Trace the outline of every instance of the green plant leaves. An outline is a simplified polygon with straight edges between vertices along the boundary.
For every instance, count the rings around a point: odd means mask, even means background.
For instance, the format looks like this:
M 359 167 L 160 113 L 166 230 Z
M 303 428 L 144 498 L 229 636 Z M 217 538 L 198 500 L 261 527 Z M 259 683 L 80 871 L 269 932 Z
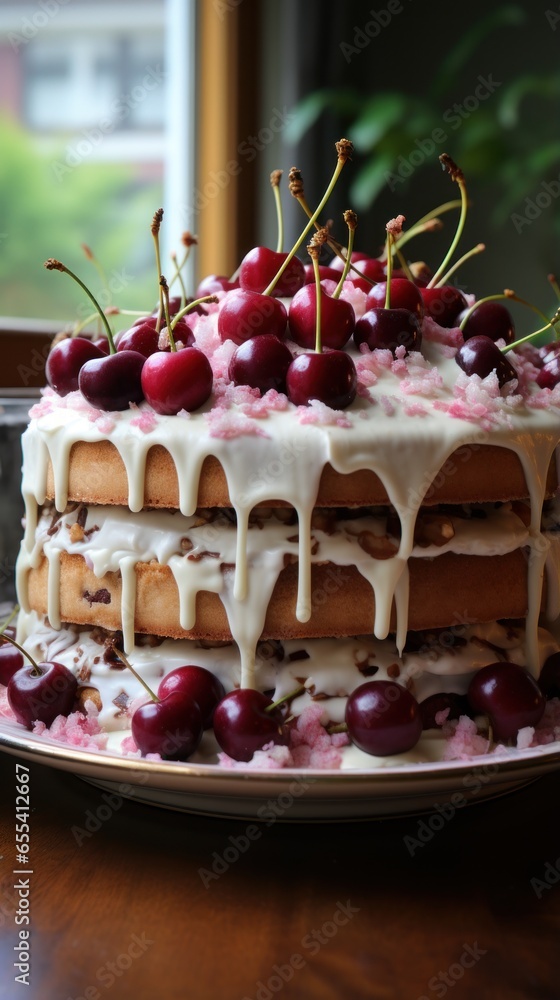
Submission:
M 377 95 L 367 100 L 360 113 L 349 130 L 349 137 L 354 144 L 357 152 L 369 152 L 386 134 L 393 127 L 397 125 L 405 115 L 409 101 L 405 95 L 396 92 Z
M 457 78 L 491 35 L 499 31 L 501 43 L 506 44 L 504 29 L 518 27 L 526 21 L 526 11 L 521 4 L 505 3 L 493 8 L 490 4 L 488 13 L 466 31 L 457 33 L 458 43 L 440 60 L 434 59 L 434 73 L 431 85 L 415 94 L 407 94 L 395 89 L 368 95 L 351 88 L 328 88 L 307 96 L 296 108 L 296 117 L 287 130 L 289 138 L 293 143 L 306 134 L 325 111 L 334 111 L 342 117 L 346 133 L 356 147 L 355 173 L 350 194 L 357 210 L 369 208 L 400 164 L 419 149 L 425 149 L 435 128 L 447 133 L 449 149 L 470 179 L 485 176 L 493 186 L 492 222 L 500 226 L 522 201 L 545 180 L 557 175 L 560 168 L 560 144 L 557 127 L 560 92 L 560 72 L 531 72 L 503 83 L 492 101 L 451 122 L 443 111 L 455 88 Z M 439 147 L 425 157 L 427 165 L 443 150 Z
M 297 144 L 314 124 L 325 110 L 330 108 L 345 117 L 357 114 L 363 102 L 363 96 L 356 90 L 352 88 L 329 88 L 313 92 L 306 96 L 294 109 L 294 117 L 287 125 L 285 131 L 285 139 L 290 144 Z
M 368 208 L 388 181 L 386 176 L 394 170 L 395 160 L 392 154 L 387 153 L 383 155 L 377 154 L 368 160 L 364 166 L 359 170 L 350 188 L 350 195 L 352 203 L 359 211 Z
M 501 94 L 498 109 L 498 120 L 504 128 L 511 129 L 518 126 L 520 115 L 520 106 L 523 99 L 530 95 L 547 98 L 552 98 L 560 96 L 560 73 L 549 77 L 540 77 L 534 74 L 528 74 L 517 79 Z
M 480 43 L 495 30 L 507 27 L 517 26 L 525 21 L 525 12 L 518 4 L 503 6 L 491 11 L 488 15 L 475 24 L 461 36 L 459 41 L 442 60 L 430 88 L 430 94 L 432 98 L 436 98 L 444 93 L 456 78 L 459 71 L 479 47 Z

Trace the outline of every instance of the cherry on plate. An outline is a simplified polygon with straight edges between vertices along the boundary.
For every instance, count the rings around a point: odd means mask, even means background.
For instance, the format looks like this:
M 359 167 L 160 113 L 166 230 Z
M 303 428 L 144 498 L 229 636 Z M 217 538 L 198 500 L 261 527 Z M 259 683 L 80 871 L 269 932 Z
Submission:
M 470 705 L 475 712 L 488 715 L 492 728 L 494 737 L 500 740 L 514 739 L 521 728 L 537 725 L 544 713 L 545 699 L 536 681 L 525 668 L 511 662 L 495 662 L 484 667 L 477 671 L 470 683 L 467 695 Z
M 422 731 L 422 719 L 418 703 L 408 690 L 392 681 L 379 680 L 366 682 L 354 690 L 347 699 L 345 719 L 351 741 L 367 753 L 378 756 L 385 756 L 403 753 L 413 748 L 420 738 Z
M 214 734 L 222 750 L 231 758 L 241 761 L 250 761 L 254 753 L 270 742 L 285 744 L 287 739 L 283 724 L 281 709 L 265 710 L 274 704 L 271 699 L 257 690 L 245 688 L 232 691 L 223 698 L 215 709 L 214 718 Z
M 144 756 L 149 753 L 160 754 L 164 759 L 175 760 L 185 760 L 192 755 L 199 745 L 203 731 L 202 715 L 198 704 L 182 691 L 174 690 L 159 701 L 150 701 L 139 707 L 134 713 L 131 720 L 131 729 L 134 740 Z
M 7 686 L 7 695 L 10 706 L 18 722 L 30 729 L 35 721 L 43 722 L 48 728 L 58 715 L 67 716 L 73 708 L 78 685 L 75 677 L 66 666 L 56 661 L 25 665 L 12 675 Z
M 225 695 L 225 690 L 220 680 L 210 671 L 200 666 L 194 665 L 186 665 L 171 670 L 161 681 L 158 690 L 158 696 L 161 700 L 173 692 L 178 691 L 198 704 L 201 712 L 203 728 L 211 728 L 215 708 L 218 703 Z

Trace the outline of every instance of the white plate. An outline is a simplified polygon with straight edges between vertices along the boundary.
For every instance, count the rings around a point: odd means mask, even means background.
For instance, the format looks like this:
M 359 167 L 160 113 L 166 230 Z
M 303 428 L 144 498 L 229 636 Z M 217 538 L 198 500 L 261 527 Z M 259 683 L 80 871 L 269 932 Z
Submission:
M 0 749 L 25 759 L 70 772 L 114 794 L 170 809 L 225 817 L 258 819 L 269 824 L 279 821 L 368 819 L 434 811 L 434 824 L 443 825 L 451 810 L 510 791 L 560 766 L 560 743 L 506 754 L 481 757 L 465 762 L 443 762 L 343 771 L 301 771 L 290 769 L 272 771 L 232 770 L 212 765 L 146 761 L 104 752 L 91 752 L 55 742 L 49 738 L 34 736 L 12 721 L 0 719 Z

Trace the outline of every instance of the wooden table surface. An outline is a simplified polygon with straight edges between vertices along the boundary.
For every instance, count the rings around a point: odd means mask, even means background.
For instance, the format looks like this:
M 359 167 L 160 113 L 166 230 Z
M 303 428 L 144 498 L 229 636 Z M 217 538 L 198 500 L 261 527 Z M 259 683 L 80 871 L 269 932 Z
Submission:
M 462 809 L 412 856 L 404 837 L 416 837 L 420 818 L 340 824 L 277 824 L 268 827 L 221 876 L 204 884 L 199 869 L 211 870 L 214 852 L 221 856 L 233 837 L 243 837 L 248 822 L 218 820 L 170 812 L 125 801 L 117 810 L 100 810 L 101 828 L 85 838 L 73 833 L 104 805 L 103 793 L 72 775 L 30 764 L 32 797 L 30 898 L 31 986 L 14 983 L 13 948 L 17 940 L 14 910 L 14 869 L 15 757 L 0 755 L 0 997 L 4 1000 L 76 1000 L 164 998 L 168 1000 L 270 1000 L 275 996 L 312 1000 L 359 1000 L 369 998 L 520 1000 L 559 1000 L 560 991 L 560 842 L 559 827 L 560 773 L 552 774 L 508 796 Z

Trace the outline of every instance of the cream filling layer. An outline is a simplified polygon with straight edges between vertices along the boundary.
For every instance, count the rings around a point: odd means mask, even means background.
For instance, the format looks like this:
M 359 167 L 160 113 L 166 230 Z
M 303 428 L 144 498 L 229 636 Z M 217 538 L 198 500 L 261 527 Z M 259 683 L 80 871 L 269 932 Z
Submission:
M 262 629 L 271 595 L 287 557 L 297 558 L 299 550 L 299 526 L 278 520 L 275 512 L 257 511 L 257 520 L 246 531 L 243 548 L 247 568 L 249 593 L 240 600 L 222 566 L 237 563 L 240 537 L 235 524 L 222 513 L 207 522 L 197 515 L 188 518 L 179 512 L 147 511 L 131 514 L 127 508 L 92 506 L 67 512 L 52 525 L 52 513 L 47 509 L 38 523 L 33 550 L 23 552 L 19 564 L 21 598 L 25 610 L 29 610 L 25 589 L 28 568 L 37 568 L 44 553 L 48 560 L 48 620 L 60 628 L 60 553 L 82 556 L 99 579 L 109 572 L 120 572 L 122 580 L 121 617 L 126 651 L 134 646 L 135 564 L 155 561 L 170 568 L 178 588 L 181 627 L 187 630 L 194 628 L 198 591 L 218 592 L 225 606 L 232 635 L 237 644 L 254 640 L 253 629 L 260 623 Z M 446 516 L 446 527 L 453 529 L 453 537 L 441 545 L 413 546 L 411 557 L 435 558 L 447 552 L 485 556 L 503 555 L 527 544 L 529 531 L 507 503 L 499 507 L 490 504 L 478 510 L 483 517 Z M 369 581 L 376 593 L 391 591 L 384 578 L 384 560 L 373 557 L 360 543 L 364 536 L 388 540 L 386 515 L 373 515 L 335 520 L 332 532 L 312 528 L 310 562 L 328 562 L 338 566 L 355 565 L 363 577 Z M 247 627 L 249 604 L 252 612 Z

